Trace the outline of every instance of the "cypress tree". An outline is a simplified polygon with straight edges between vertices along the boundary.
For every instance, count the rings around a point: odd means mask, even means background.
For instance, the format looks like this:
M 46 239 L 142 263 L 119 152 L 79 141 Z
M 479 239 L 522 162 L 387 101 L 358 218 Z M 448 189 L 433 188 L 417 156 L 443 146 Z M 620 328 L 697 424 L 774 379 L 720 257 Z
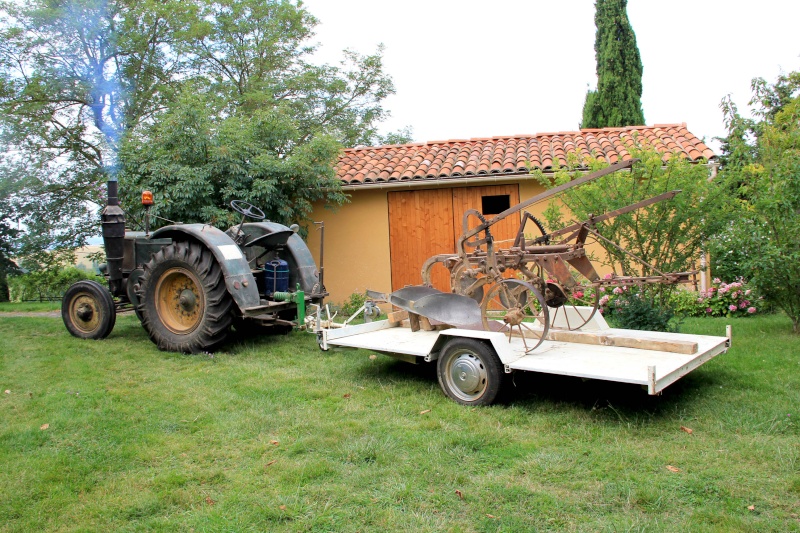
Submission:
M 588 91 L 583 110 L 582 128 L 618 127 L 644 124 L 644 118 L 641 102 L 643 68 L 634 32 L 630 24 L 626 11 L 627 0 L 596 0 L 595 23 L 597 27 L 595 45 L 598 82 L 596 91 Z

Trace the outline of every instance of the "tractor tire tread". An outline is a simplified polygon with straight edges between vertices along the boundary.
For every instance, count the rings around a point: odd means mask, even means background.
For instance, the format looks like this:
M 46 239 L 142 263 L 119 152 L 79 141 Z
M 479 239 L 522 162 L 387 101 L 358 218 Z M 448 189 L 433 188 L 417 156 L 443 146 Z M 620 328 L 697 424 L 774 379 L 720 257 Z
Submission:
M 200 244 L 192 242 L 176 241 L 151 256 L 151 260 L 144 266 L 138 293 L 140 303 L 137 309 L 142 315 L 142 323 L 151 339 L 160 350 L 193 353 L 212 351 L 225 341 L 229 333 L 233 317 L 233 301 L 225 285 L 223 273 L 212 253 Z M 150 301 L 154 298 L 155 286 L 160 275 L 176 265 L 193 272 L 200 281 L 201 289 L 204 294 L 205 307 L 202 311 L 201 323 L 193 330 L 186 334 L 176 334 L 167 329 L 159 316 L 155 305 Z

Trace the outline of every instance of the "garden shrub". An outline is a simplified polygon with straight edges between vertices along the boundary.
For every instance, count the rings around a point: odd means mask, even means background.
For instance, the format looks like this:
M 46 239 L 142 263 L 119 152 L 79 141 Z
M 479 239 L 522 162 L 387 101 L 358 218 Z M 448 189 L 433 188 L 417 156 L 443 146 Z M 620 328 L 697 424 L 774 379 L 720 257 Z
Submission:
M 688 288 L 678 287 L 669 295 L 669 302 L 670 308 L 674 311 L 676 315 L 684 317 L 697 317 L 706 316 L 705 308 L 700 301 L 700 296 L 698 292 Z
M 600 310 L 613 326 L 625 329 L 673 332 L 678 331 L 681 319 L 669 305 L 660 305 L 658 301 L 639 290 L 639 288 L 615 287 L 610 294 L 604 295 L 600 300 Z
M 337 307 L 345 319 L 351 316 L 363 306 L 367 298 L 366 293 L 362 293 L 354 292 L 341 304 Z
M 78 281 L 85 280 L 93 280 L 105 285 L 105 279 L 86 270 L 71 266 L 39 270 L 8 278 L 10 300 L 16 302 L 36 300 L 42 301 L 60 300 L 69 286 Z
M 723 282 L 718 278 L 714 278 L 711 287 L 706 291 L 698 292 L 681 287 L 674 287 L 665 304 L 660 305 L 637 288 L 619 287 L 604 290 L 604 294 L 600 299 L 600 312 L 616 324 L 627 329 L 653 329 L 670 320 L 685 317 L 700 317 L 704 316 L 723 317 L 747 316 L 768 311 L 768 305 L 747 282 L 741 279 L 730 283 Z M 639 323 L 648 324 L 648 327 L 633 327 Z M 635 313 L 642 313 L 642 317 L 629 316 Z M 632 324 L 623 326 L 621 321 Z
M 740 279 L 731 283 L 725 283 L 718 278 L 714 278 L 711 287 L 706 291 L 700 291 L 696 301 L 701 310 L 700 315 L 713 316 L 719 317 L 747 316 L 754 314 L 763 309 L 761 298 L 757 297 L 754 291 L 744 280 Z

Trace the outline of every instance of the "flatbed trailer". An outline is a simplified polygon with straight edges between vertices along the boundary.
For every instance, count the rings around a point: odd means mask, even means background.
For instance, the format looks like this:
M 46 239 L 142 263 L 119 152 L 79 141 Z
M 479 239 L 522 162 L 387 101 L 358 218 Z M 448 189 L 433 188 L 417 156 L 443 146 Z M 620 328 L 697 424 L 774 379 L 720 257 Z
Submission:
M 522 338 L 498 332 L 456 328 L 413 331 L 402 323 L 386 320 L 317 331 L 320 348 L 326 350 L 335 346 L 367 349 L 413 363 L 436 362 L 439 383 L 446 395 L 464 405 L 488 405 L 494 401 L 507 375 L 517 370 L 641 385 L 652 395 L 658 395 L 668 386 L 714 357 L 727 351 L 731 341 L 729 327 L 725 336 L 712 336 L 617 329 L 609 328 L 601 318 L 595 327 L 586 331 L 553 331 L 541 345 L 529 353 Z

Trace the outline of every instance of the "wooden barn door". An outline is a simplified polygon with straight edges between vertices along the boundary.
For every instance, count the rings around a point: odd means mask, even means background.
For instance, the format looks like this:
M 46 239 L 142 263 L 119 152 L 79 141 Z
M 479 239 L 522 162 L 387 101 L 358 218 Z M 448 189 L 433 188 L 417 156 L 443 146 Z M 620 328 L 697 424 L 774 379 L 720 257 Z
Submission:
M 393 192 L 388 193 L 392 290 L 396 290 L 408 285 L 421 285 L 421 269 L 424 262 L 433 255 L 455 253 L 457 239 L 462 233 L 463 213 L 468 209 L 477 209 L 488 219 L 519 202 L 519 190 L 517 184 Z M 491 231 L 496 243 L 496 248 L 510 247 L 518 229 L 520 217 L 516 214 L 491 227 Z M 449 272 L 438 264 L 432 271 L 432 284 L 438 289 L 446 292 L 450 290 Z M 470 227 L 480 222 L 472 217 Z
M 453 253 L 454 247 L 452 189 L 438 189 L 397 192 L 390 192 L 388 196 L 390 231 L 390 244 L 392 279 L 392 290 L 396 290 L 408 285 L 418 285 L 422 284 L 421 267 L 430 256 L 442 253 Z M 449 291 L 449 273 L 445 268 L 434 269 L 432 282 L 435 287 L 444 291 Z
M 453 189 L 453 198 L 454 230 L 456 240 L 463 232 L 463 213 L 469 209 L 476 209 L 488 220 L 510 207 L 519 203 L 519 189 L 517 184 L 459 188 Z M 520 214 L 513 214 L 489 228 L 494 239 L 495 249 L 511 247 L 519 228 Z M 475 217 L 470 217 L 469 224 L 469 230 L 477 226 L 481 221 Z M 482 238 L 485 234 L 481 233 L 474 238 Z M 475 251 L 468 247 L 467 251 Z

